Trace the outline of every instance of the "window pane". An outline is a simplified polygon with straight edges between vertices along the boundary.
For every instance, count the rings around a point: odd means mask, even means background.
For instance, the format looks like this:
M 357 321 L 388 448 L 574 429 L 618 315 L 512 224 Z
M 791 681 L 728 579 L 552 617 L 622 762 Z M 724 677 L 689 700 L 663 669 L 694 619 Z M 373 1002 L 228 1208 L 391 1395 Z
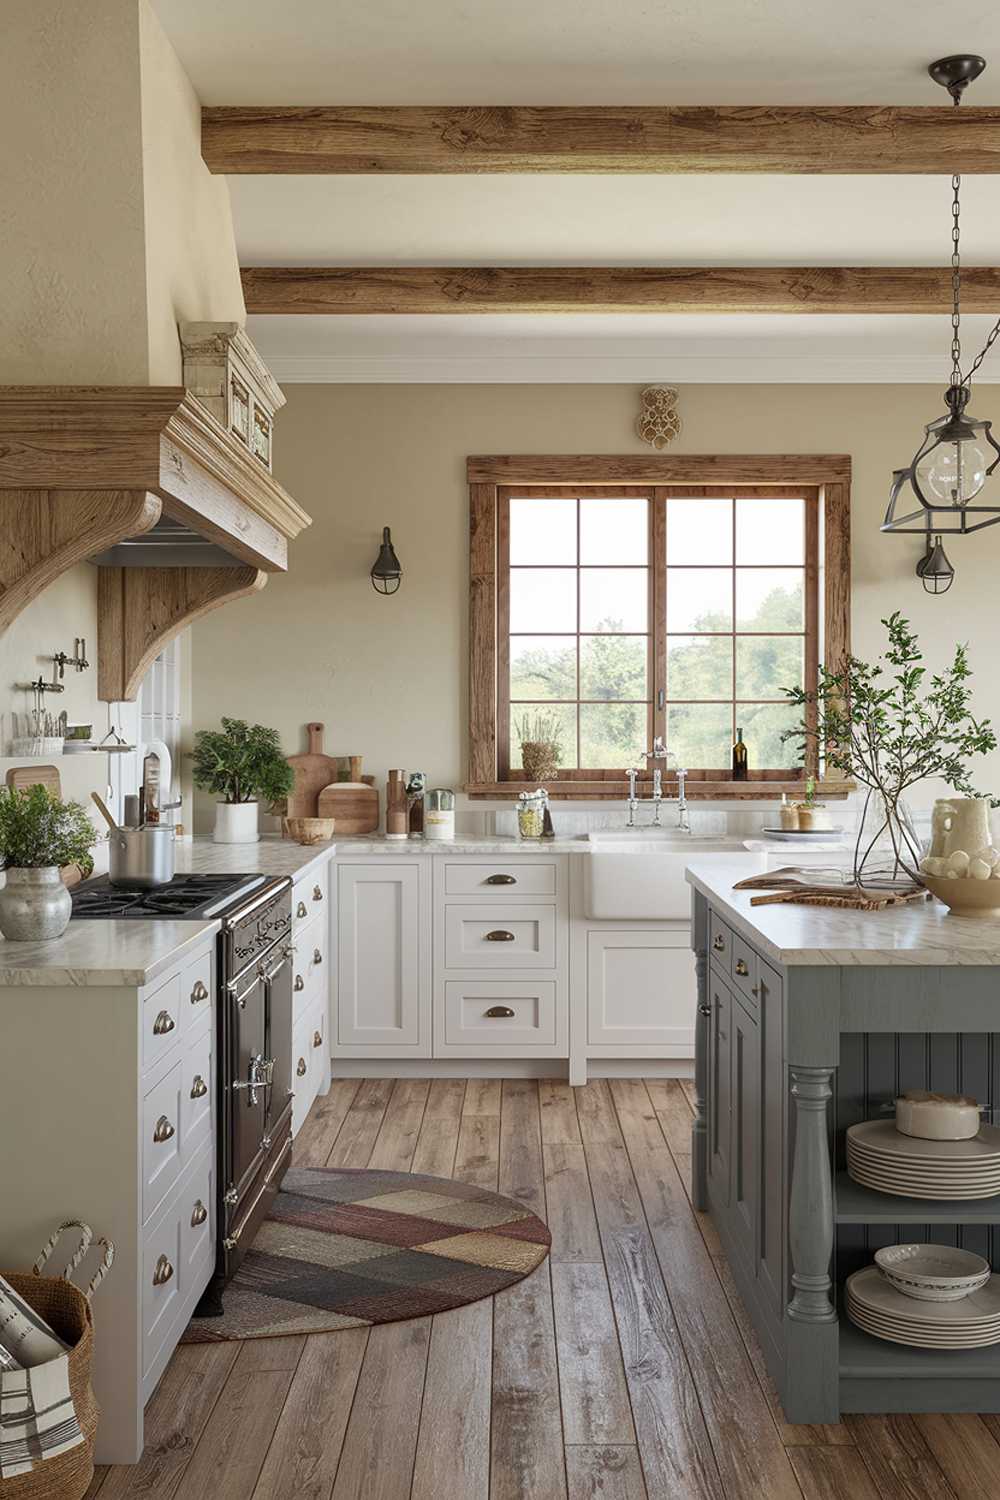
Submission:
M 669 499 L 666 503 L 666 541 L 667 561 L 672 564 L 731 564 L 733 560 L 733 502 L 728 499 Z
M 732 630 L 732 571 L 721 568 L 692 568 L 678 569 L 667 568 L 667 632 L 702 632 L 723 631 Z
M 737 629 L 753 631 L 800 631 L 804 629 L 804 571 L 797 569 L 773 569 L 738 570 L 736 575 Z
M 678 765 L 685 768 L 723 769 L 731 765 L 732 751 L 732 711 L 730 705 L 667 704 L 666 742 Z
M 648 559 L 648 501 L 640 498 L 585 498 L 580 500 L 580 564 L 622 564 L 645 565 Z
M 733 642 L 731 637 L 689 636 L 669 636 L 667 640 L 667 694 L 669 699 L 731 699 L 733 685 Z
M 576 709 L 575 705 L 520 704 L 511 708 L 510 753 L 510 768 L 522 769 L 521 745 L 523 740 L 555 738 L 560 748 L 559 767 L 573 767 L 576 762 Z
M 648 571 L 644 568 L 585 568 L 580 570 L 580 630 L 608 632 L 646 631 L 648 610 Z
M 531 633 L 576 631 L 577 625 L 576 585 L 577 574 L 575 569 L 511 568 L 510 573 L 510 629 L 512 633 Z
M 647 636 L 620 636 L 599 635 L 580 637 L 580 699 L 622 700 L 647 698 L 648 640 Z
M 511 565 L 577 564 L 576 499 L 544 498 L 540 499 L 511 499 L 509 510 L 509 551 Z
M 750 705 L 739 704 L 737 710 L 737 716 L 743 728 L 743 735 L 748 751 L 749 768 L 772 770 L 794 768 L 802 765 L 802 751 L 799 742 L 793 741 L 783 744 L 781 738 L 782 732 L 796 727 L 801 719 L 801 710 L 778 704 Z
M 644 764 L 643 756 L 647 748 L 647 708 L 641 704 L 622 704 L 594 705 L 582 704 L 580 708 L 581 767 L 590 769 L 611 768 L 625 769 Z
M 738 565 L 767 564 L 799 564 L 804 561 L 805 551 L 804 523 L 805 519 L 805 501 L 798 499 L 738 499 L 736 503 L 736 561 Z
M 783 696 L 785 688 L 801 685 L 803 681 L 803 637 L 773 637 L 762 636 L 758 637 L 736 637 L 736 697 L 749 699 L 762 698 L 779 699 Z
M 510 639 L 510 696 L 512 700 L 573 699 L 577 698 L 576 681 L 576 637 L 518 636 Z

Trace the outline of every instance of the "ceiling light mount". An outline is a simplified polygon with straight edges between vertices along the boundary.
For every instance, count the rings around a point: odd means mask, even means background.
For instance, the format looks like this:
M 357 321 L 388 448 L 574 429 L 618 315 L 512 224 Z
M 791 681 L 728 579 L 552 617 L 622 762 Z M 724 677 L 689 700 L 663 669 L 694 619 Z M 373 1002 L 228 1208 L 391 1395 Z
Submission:
M 968 85 L 979 77 L 986 68 L 986 60 L 979 55 L 955 54 L 937 60 L 929 65 L 928 73 L 935 82 L 946 89 L 955 103 L 959 103 L 963 92 Z

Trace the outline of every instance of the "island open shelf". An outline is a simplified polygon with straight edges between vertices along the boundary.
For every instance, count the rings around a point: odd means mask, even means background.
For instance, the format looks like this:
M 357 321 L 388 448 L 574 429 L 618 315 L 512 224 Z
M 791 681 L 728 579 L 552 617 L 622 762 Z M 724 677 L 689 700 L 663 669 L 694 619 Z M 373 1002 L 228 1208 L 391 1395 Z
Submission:
M 836 1175 L 834 1219 L 838 1225 L 887 1225 L 902 1224 L 925 1225 L 1000 1225 L 1000 1196 L 981 1199 L 947 1200 L 923 1199 L 885 1194 L 858 1184 L 845 1171 Z

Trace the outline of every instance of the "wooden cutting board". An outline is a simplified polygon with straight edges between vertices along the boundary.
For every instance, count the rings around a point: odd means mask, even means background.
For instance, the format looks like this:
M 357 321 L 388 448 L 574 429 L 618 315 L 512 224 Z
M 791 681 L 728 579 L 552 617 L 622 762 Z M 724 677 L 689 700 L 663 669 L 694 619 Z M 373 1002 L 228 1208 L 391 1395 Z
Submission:
M 286 817 L 311 817 L 320 816 L 317 810 L 317 799 L 320 792 L 337 778 L 337 759 L 324 753 L 323 746 L 324 724 L 320 722 L 311 722 L 306 725 L 309 743 L 308 752 L 286 758 L 295 775 L 295 784 L 287 799 Z
M 378 830 L 380 818 L 379 794 L 375 786 L 365 783 L 335 783 L 322 790 L 318 798 L 318 816 L 335 818 L 335 838 L 369 833 Z
M 7 786 L 19 790 L 26 790 L 35 785 L 42 784 L 51 796 L 61 800 L 61 782 L 59 769 L 55 766 L 43 764 L 35 766 L 19 766 L 8 769 L 5 780 Z

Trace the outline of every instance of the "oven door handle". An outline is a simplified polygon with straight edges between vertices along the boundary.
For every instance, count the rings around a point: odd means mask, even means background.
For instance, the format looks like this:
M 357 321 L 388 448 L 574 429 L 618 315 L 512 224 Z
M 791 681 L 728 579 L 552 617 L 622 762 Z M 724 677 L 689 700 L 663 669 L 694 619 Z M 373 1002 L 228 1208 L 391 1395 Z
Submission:
M 270 968 L 266 969 L 261 965 L 258 970 L 259 977 L 268 987 L 290 960 L 292 954 L 295 950 L 294 945 L 289 944 L 283 947 L 278 961 Z

